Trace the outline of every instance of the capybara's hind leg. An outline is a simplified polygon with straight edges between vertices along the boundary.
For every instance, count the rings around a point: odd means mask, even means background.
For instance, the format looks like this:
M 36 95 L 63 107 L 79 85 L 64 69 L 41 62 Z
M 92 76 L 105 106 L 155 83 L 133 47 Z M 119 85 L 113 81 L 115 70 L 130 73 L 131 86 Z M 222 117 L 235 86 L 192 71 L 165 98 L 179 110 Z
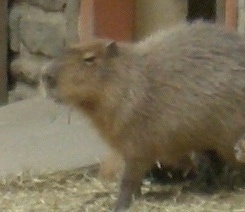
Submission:
M 118 212 L 127 211 L 132 201 L 133 196 L 136 195 L 138 196 L 140 192 L 141 183 L 146 171 L 150 169 L 152 164 L 139 162 L 126 161 L 125 168 L 122 178 L 120 188 L 119 195 L 114 212 Z

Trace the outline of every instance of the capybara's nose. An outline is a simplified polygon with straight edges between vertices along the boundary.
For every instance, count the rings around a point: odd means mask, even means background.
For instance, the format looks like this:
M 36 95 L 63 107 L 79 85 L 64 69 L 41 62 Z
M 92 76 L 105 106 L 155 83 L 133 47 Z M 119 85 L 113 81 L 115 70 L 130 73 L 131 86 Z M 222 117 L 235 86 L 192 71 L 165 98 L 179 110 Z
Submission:
M 55 88 L 57 83 L 56 79 L 54 75 L 55 74 L 50 73 L 46 73 L 42 75 L 42 80 L 44 81 L 48 88 Z

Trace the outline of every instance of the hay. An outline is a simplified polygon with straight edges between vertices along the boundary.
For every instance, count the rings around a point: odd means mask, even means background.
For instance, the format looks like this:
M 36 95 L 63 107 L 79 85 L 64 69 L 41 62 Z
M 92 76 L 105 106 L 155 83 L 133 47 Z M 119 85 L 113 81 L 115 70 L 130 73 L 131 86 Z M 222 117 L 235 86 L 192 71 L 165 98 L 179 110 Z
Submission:
M 62 212 L 99 212 L 104 212 L 111 211 L 115 202 L 117 194 L 118 184 L 114 183 L 103 182 L 95 177 L 97 167 L 91 171 L 91 169 L 79 169 L 54 173 L 48 173 L 43 175 L 35 176 L 29 172 L 23 173 L 11 179 L 2 179 L 0 183 L 0 212 L 45 212 L 49 211 Z M 220 191 L 212 195 L 207 195 L 198 193 L 183 191 L 188 184 L 162 185 L 152 185 L 146 182 L 143 188 L 143 197 L 135 201 L 130 211 L 152 212 L 163 211 L 169 212 L 178 211 L 191 211 L 195 212 L 208 211 L 212 212 L 221 211 L 245 212 L 244 200 L 245 196 L 245 190 L 239 189 L 235 191 Z

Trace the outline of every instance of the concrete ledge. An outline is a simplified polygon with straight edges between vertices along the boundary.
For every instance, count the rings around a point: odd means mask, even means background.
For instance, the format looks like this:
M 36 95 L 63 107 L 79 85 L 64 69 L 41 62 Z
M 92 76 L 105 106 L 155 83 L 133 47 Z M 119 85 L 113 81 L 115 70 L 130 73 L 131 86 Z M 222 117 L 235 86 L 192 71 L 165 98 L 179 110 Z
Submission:
M 44 99 L 32 99 L 18 102 L 0 108 L 0 140 L 1 144 L 0 149 L 0 175 L 5 176 L 11 174 L 15 174 L 27 170 L 32 170 L 36 172 L 55 171 L 92 165 L 100 160 L 103 156 L 107 149 L 102 140 L 98 135 L 96 130 L 92 126 L 88 119 L 81 114 L 75 112 L 71 112 L 70 125 L 68 122 L 69 109 L 65 107 Z

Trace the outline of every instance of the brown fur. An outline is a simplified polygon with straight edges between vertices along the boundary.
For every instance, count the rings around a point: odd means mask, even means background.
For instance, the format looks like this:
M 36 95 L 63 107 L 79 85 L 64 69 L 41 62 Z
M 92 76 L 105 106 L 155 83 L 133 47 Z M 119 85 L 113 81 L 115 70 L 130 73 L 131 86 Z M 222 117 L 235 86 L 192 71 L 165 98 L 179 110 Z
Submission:
M 43 79 L 52 78 L 56 83 L 47 83 L 51 94 L 75 106 L 80 110 L 85 111 L 111 147 L 116 149 L 123 157 L 125 161 L 125 169 L 122 180 L 116 211 L 120 211 L 129 206 L 132 194 L 137 191 L 145 172 L 158 160 L 168 165 L 177 166 L 183 157 L 193 152 L 199 152 L 213 150 L 230 163 L 237 164 L 234 152 L 234 145 L 245 131 L 245 39 L 236 33 L 226 31 L 216 26 L 199 22 L 191 25 L 187 24 L 181 24 L 166 32 L 157 34 L 137 44 L 111 43 L 104 40 L 98 40 L 75 47 L 66 52 L 49 66 Z
M 98 175 L 101 179 L 109 181 L 116 181 L 121 178 L 123 172 L 124 166 L 125 165 L 122 157 L 115 151 L 111 151 L 111 152 L 107 154 L 105 158 L 102 162 L 100 166 L 100 169 Z
M 149 174 L 157 178 L 161 178 L 161 176 L 157 176 L 162 174 L 162 178 L 163 178 L 169 175 L 170 172 L 176 172 L 178 171 L 182 173 L 182 179 L 183 179 L 189 176 L 189 175 L 194 176 L 197 171 L 198 168 L 200 163 L 198 156 L 197 158 L 194 154 L 192 155 L 185 156 L 174 166 L 176 167 L 165 167 L 165 164 L 163 164 L 159 161 L 156 161 L 156 163 L 150 171 Z M 118 181 L 122 176 L 125 164 L 123 159 L 122 156 L 115 151 L 110 151 L 103 160 L 100 165 L 100 169 L 98 175 L 99 178 L 103 180 L 110 181 Z M 171 178 L 171 176 L 168 177 Z M 163 179 L 158 179 L 161 180 Z

